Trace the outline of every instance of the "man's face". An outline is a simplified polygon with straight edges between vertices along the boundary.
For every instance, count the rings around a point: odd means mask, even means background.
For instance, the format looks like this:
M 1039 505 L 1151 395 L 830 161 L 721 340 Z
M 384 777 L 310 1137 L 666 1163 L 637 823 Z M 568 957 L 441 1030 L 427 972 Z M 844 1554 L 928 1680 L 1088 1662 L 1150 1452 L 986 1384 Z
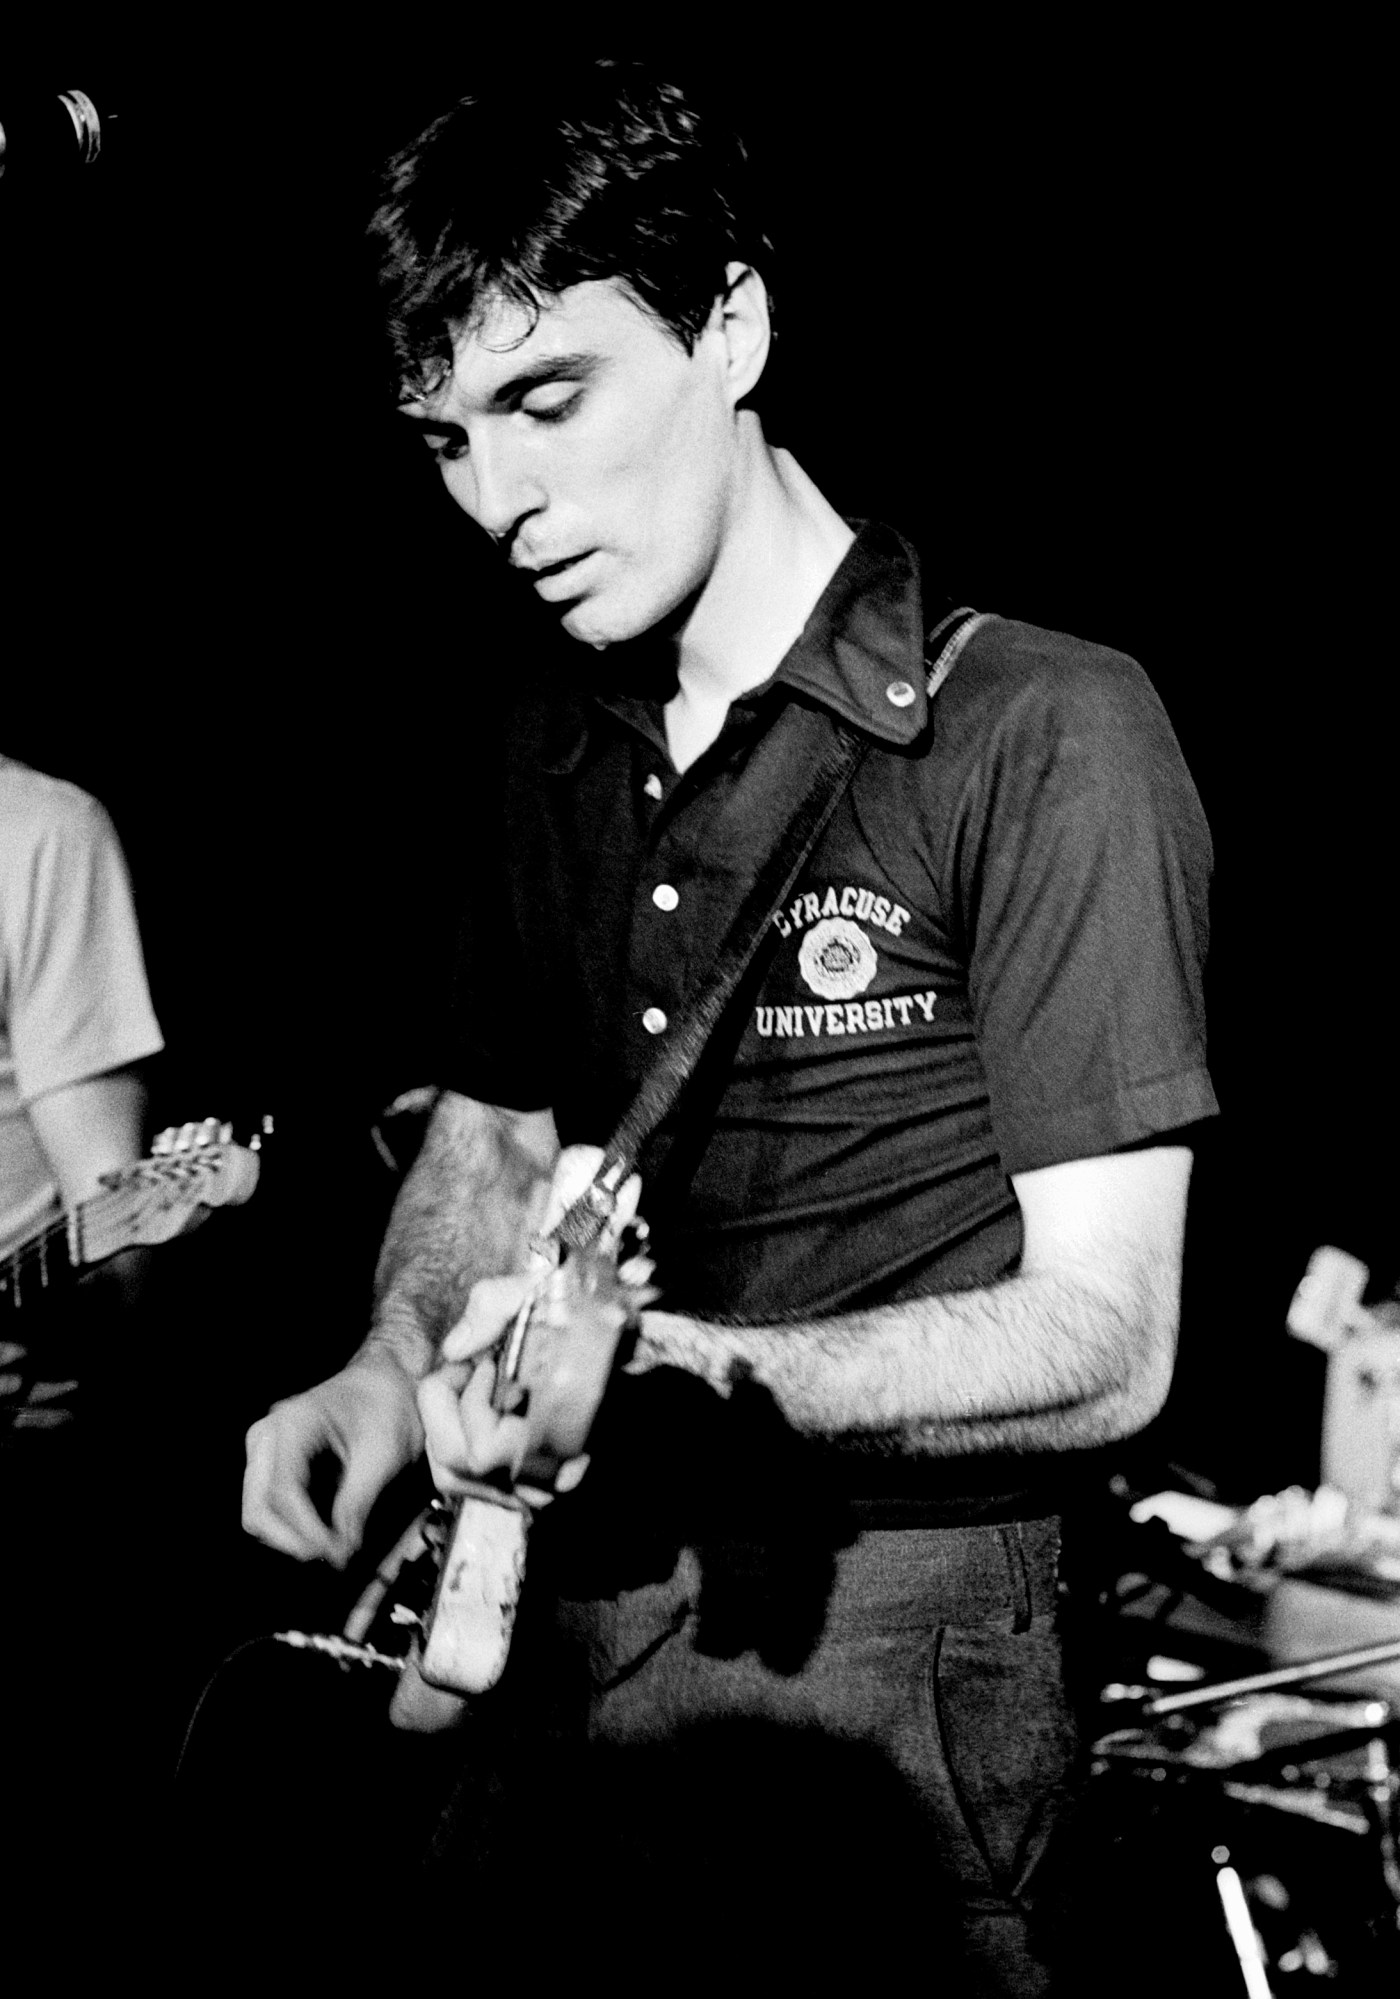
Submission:
M 567 290 L 541 313 L 532 331 L 524 309 L 498 302 L 479 329 L 457 341 L 451 378 L 434 396 L 404 407 L 435 453 L 447 488 L 462 509 L 500 544 L 513 566 L 535 573 L 535 592 L 558 609 L 569 634 L 597 647 L 640 636 L 698 593 L 712 572 L 735 493 L 736 431 L 726 337 L 718 310 L 691 355 L 614 282 L 587 282 Z

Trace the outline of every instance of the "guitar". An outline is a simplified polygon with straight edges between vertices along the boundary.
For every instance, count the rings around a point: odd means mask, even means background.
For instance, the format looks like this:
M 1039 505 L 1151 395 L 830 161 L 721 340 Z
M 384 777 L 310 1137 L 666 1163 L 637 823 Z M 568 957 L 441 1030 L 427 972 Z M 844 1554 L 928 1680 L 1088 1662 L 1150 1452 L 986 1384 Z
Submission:
M 231 1143 L 231 1127 L 210 1119 L 161 1133 L 147 1158 L 101 1177 L 101 1190 L 62 1216 L 40 1226 L 0 1256 L 0 1320 L 47 1304 L 85 1269 L 130 1248 L 163 1243 L 195 1226 L 209 1208 L 244 1204 L 256 1189 L 260 1170 L 261 1133 L 246 1147 Z
M 528 1534 L 533 1515 L 553 1498 L 559 1468 L 581 1456 L 624 1340 L 654 1297 L 644 1224 L 634 1219 L 635 1193 L 625 1217 L 609 1215 L 590 1237 L 573 1243 L 556 1239 L 537 1246 L 536 1281 L 497 1354 L 493 1407 L 524 1419 L 528 1431 L 516 1476 L 474 1482 L 450 1501 L 437 1499 L 400 1540 L 350 1614 L 343 1641 L 316 1641 L 297 1633 L 277 1635 L 371 1662 L 396 1665 L 402 1677 L 389 1713 L 396 1728 L 433 1733 L 460 1721 L 467 1696 L 490 1690 L 505 1670 L 524 1572 Z M 393 1659 L 363 1645 L 392 1587 L 397 1595 L 388 1622 L 415 1628 L 408 1655 Z M 424 1616 L 411 1601 L 425 1582 L 432 1588 L 432 1604 Z

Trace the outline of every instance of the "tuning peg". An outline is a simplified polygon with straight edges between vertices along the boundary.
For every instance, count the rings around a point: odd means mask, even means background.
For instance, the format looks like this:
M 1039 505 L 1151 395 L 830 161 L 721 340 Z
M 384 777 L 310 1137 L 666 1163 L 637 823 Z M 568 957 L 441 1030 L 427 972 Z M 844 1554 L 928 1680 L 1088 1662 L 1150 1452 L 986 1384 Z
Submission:
M 190 1122 L 178 1127 L 169 1125 L 156 1134 L 151 1143 L 150 1152 L 154 1157 L 165 1157 L 198 1150 L 209 1146 L 229 1144 L 232 1140 L 232 1125 L 212 1117 L 208 1117 L 198 1123 Z

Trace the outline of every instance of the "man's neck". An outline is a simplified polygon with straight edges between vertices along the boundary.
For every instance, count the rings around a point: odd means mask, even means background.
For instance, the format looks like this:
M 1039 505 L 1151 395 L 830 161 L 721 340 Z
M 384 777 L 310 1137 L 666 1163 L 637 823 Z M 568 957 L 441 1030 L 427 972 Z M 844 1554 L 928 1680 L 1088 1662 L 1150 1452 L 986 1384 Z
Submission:
M 788 452 L 768 447 L 753 417 L 740 478 L 720 557 L 678 640 L 677 693 L 665 708 L 668 742 L 677 769 L 686 768 L 717 738 L 732 700 L 768 679 L 799 635 L 855 536 Z

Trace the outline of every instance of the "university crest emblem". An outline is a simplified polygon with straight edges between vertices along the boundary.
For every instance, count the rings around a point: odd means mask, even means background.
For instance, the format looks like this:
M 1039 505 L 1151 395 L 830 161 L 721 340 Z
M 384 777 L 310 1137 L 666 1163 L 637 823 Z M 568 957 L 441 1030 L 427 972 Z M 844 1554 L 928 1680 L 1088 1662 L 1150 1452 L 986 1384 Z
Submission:
M 827 1001 L 845 1000 L 865 991 L 875 977 L 878 967 L 877 955 L 867 935 L 855 922 L 843 917 L 822 919 L 805 934 L 799 952 L 799 969 L 809 988 Z

